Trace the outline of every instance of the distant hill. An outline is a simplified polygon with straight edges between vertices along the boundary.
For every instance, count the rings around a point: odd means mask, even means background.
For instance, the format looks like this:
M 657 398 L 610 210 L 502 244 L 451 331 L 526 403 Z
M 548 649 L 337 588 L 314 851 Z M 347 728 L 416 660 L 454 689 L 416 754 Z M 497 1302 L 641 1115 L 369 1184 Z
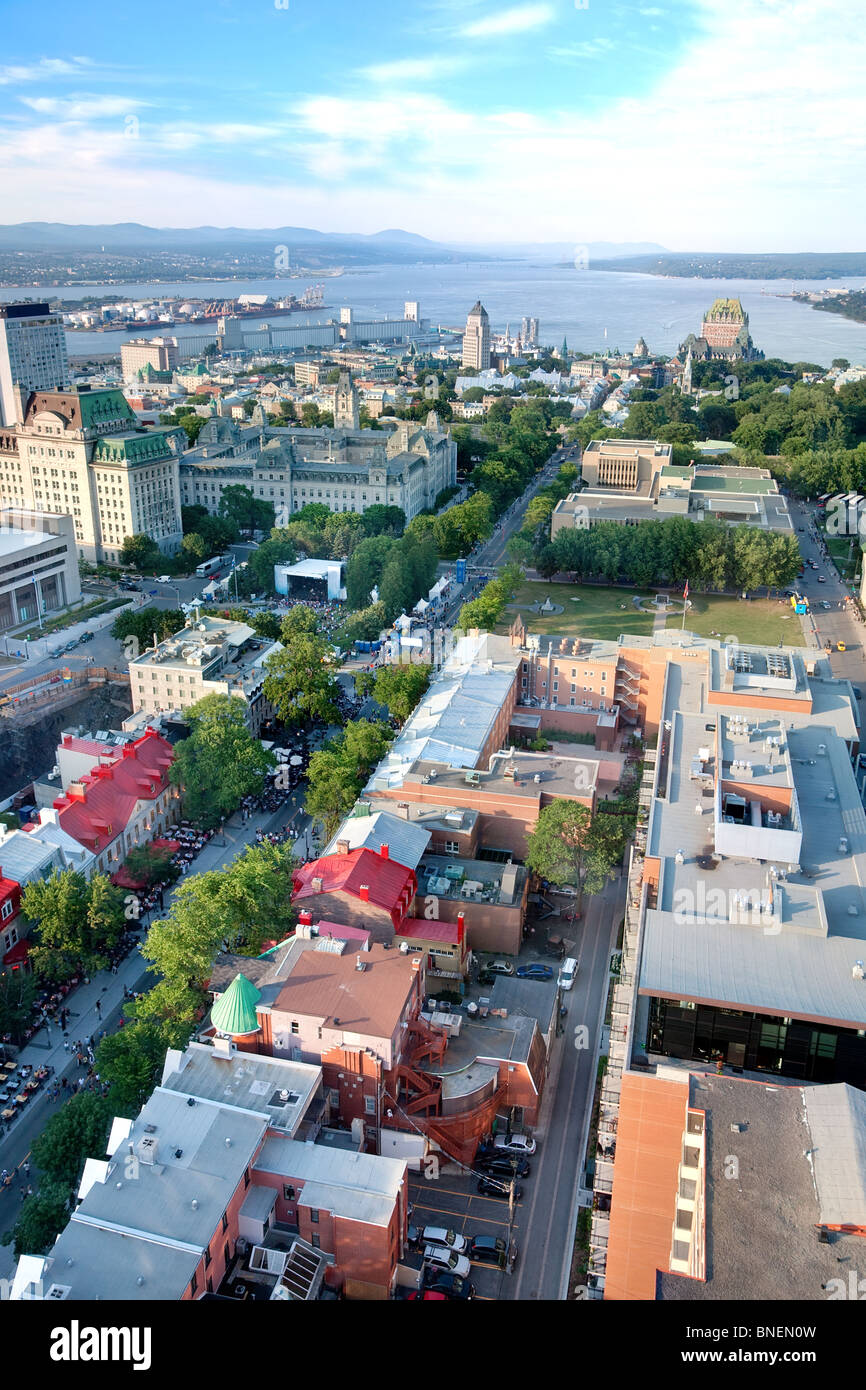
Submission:
M 689 278 L 776 279 L 827 279 L 866 274 L 866 252 L 856 253 L 827 252 L 820 253 L 668 253 L 661 255 L 639 255 L 592 260 L 592 269 Z

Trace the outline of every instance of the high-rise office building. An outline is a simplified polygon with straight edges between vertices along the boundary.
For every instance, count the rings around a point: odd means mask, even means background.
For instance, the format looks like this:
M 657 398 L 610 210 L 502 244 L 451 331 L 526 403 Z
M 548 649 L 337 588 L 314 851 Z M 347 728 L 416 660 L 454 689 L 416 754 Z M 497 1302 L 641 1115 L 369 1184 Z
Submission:
M 64 327 L 61 314 L 51 312 L 48 303 L 10 304 L 0 306 L 0 425 L 12 426 L 23 418 L 23 409 L 31 392 L 37 390 L 61 390 L 69 385 L 69 370 Z
M 524 316 L 521 321 L 521 330 L 520 335 L 523 346 L 535 346 L 538 344 L 539 326 L 539 321 L 537 318 Z
M 121 367 L 125 381 L 134 381 L 138 373 L 149 367 L 158 372 L 171 372 L 179 366 L 179 359 L 177 339 L 173 337 L 157 337 L 150 340 L 144 339 L 137 339 L 121 344 Z
M 480 301 L 476 301 L 467 318 L 462 348 L 462 366 L 480 371 L 487 370 L 490 366 L 490 333 L 489 316 Z

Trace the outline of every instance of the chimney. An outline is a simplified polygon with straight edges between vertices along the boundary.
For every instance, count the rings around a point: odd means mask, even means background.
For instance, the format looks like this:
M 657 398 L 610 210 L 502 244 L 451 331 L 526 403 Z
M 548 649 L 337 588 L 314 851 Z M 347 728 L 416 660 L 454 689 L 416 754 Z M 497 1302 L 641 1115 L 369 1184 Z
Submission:
M 318 893 L 323 892 L 323 881 L 320 876 L 316 876 L 311 879 L 311 888 L 313 892 Z
M 312 925 L 312 913 L 308 910 L 300 910 L 298 917 L 298 921 L 299 925 Z
M 389 845 L 386 843 L 382 843 L 380 846 L 380 854 L 383 859 L 388 860 L 389 858 Z
M 368 902 L 369 900 L 369 885 L 365 884 L 361 884 L 359 887 L 359 897 L 361 901 Z
M 336 842 L 336 852 L 340 854 L 348 855 L 350 851 L 350 844 L 348 839 L 342 838 Z
M 397 804 L 397 811 L 407 822 L 410 818 L 410 808 L 409 803 L 401 802 Z
M 463 911 L 459 911 L 457 915 L 458 939 L 462 941 L 465 928 L 465 915 Z

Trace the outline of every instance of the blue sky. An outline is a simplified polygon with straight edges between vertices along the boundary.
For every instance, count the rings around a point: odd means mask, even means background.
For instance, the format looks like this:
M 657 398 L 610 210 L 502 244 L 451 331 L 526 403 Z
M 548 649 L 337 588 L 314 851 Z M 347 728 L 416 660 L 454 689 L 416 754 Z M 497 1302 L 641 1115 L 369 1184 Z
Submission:
M 159 226 L 289 224 L 363 233 L 397 226 L 447 241 L 652 240 L 682 250 L 862 249 L 866 179 L 862 119 L 863 28 L 858 0 L 697 0 L 670 4 L 644 0 L 502 0 L 365 0 L 219 0 L 125 6 L 94 0 L 80 6 L 42 0 L 35 25 L 32 3 L 4 0 L 0 63 L 0 181 L 4 221 L 143 222 Z

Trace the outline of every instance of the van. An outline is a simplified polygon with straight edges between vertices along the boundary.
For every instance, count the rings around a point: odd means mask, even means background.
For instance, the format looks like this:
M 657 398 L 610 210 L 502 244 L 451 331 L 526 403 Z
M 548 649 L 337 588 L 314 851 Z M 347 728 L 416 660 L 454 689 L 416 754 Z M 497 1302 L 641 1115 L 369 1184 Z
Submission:
M 566 958 L 562 963 L 559 973 L 558 983 L 561 990 L 568 991 L 572 989 L 578 969 L 578 960 L 575 958 Z

